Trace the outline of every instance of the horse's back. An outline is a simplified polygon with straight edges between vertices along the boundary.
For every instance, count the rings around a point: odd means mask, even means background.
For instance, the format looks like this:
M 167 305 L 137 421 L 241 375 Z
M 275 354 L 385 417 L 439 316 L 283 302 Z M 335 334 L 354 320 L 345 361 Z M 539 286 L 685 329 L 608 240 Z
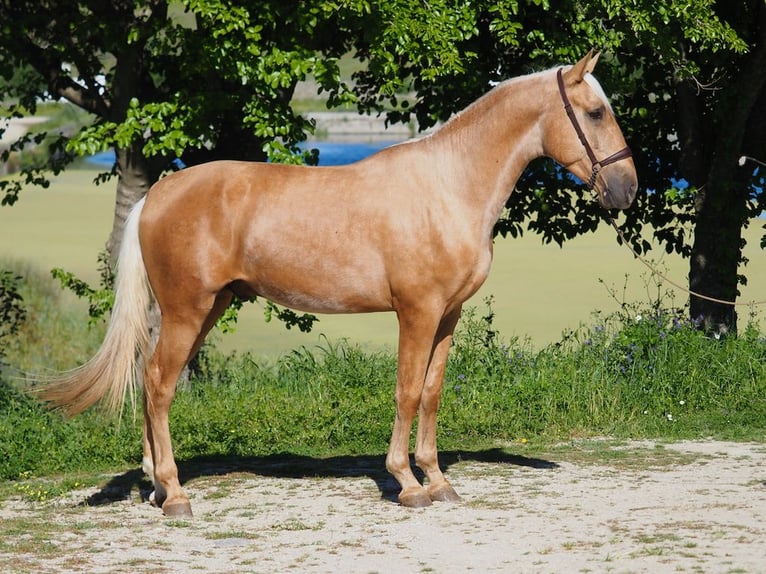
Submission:
M 341 172 L 348 170 L 223 161 L 194 167 L 166 177 L 154 187 L 147 198 L 141 223 L 141 240 L 148 270 L 184 269 L 188 281 L 199 279 L 199 289 L 214 291 L 233 284 L 246 295 L 263 296 L 293 308 L 318 312 L 380 311 L 391 309 L 391 298 L 386 277 L 386 266 L 380 245 L 386 243 L 371 221 L 376 206 L 363 207 L 343 195 L 348 189 Z M 163 282 L 161 276 L 152 282 Z
M 141 240 L 150 270 L 180 269 L 199 282 L 199 290 L 216 291 L 227 285 L 238 285 L 246 294 L 263 296 L 298 310 L 332 313 L 392 310 L 396 299 L 417 294 L 425 288 L 429 292 L 443 290 L 445 298 L 459 298 L 473 292 L 485 279 L 491 257 L 489 237 L 478 239 L 470 233 L 469 222 L 454 197 L 445 197 L 432 166 L 422 164 L 418 145 L 405 143 L 348 166 L 313 167 L 227 161 L 220 161 L 189 168 L 164 178 L 149 192 L 141 223 Z

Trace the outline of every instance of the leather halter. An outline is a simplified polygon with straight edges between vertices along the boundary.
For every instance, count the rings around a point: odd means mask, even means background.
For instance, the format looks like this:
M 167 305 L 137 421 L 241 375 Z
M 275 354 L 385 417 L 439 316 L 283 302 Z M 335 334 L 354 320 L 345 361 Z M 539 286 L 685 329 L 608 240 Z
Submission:
M 562 68 L 557 69 L 557 79 L 559 91 L 563 102 L 565 110 L 575 130 L 580 141 L 584 147 L 589 158 L 592 164 L 592 172 L 590 178 L 586 184 L 587 188 L 592 190 L 595 184 L 598 174 L 602 168 L 618 161 L 632 157 L 632 153 L 630 149 L 627 145 L 622 149 L 602 160 L 597 159 L 578 121 L 566 92 L 562 75 Z

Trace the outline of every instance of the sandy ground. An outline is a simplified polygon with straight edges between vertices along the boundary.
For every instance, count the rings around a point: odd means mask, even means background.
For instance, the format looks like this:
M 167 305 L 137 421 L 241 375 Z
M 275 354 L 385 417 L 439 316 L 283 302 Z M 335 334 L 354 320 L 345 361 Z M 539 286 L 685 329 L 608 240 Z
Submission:
M 319 461 L 295 457 L 217 464 L 181 466 L 182 476 L 196 513 L 194 520 L 170 520 L 144 501 L 146 484 L 137 471 L 107 480 L 101 488 L 84 489 L 41 505 L 14 498 L 0 505 L 1 572 L 84 572 L 93 573 L 160 572 L 208 573 L 243 572 L 411 573 L 426 572 L 647 572 L 766 573 L 766 445 L 704 441 L 659 445 L 649 443 L 631 444 L 594 457 L 575 446 L 538 459 L 497 450 L 478 453 L 447 453 L 441 458 L 452 483 L 465 500 L 457 504 L 438 503 L 426 509 L 410 510 L 395 504 L 396 484 L 382 471 L 382 457 L 348 457 Z

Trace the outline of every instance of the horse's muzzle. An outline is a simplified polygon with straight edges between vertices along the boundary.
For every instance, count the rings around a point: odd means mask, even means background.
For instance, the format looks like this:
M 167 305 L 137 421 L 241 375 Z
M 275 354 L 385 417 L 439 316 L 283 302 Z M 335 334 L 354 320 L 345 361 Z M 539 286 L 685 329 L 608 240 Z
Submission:
M 595 185 L 597 190 L 600 202 L 605 209 L 627 209 L 634 201 L 637 191 L 638 185 L 636 173 L 633 169 L 619 169 L 618 165 L 614 165 L 609 168 L 604 170 L 600 173 Z

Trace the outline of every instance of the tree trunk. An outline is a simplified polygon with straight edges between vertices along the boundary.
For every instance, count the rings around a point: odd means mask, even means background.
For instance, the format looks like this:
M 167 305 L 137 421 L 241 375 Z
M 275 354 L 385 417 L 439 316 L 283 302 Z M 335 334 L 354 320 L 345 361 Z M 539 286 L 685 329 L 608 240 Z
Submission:
M 123 238 L 126 220 L 133 206 L 145 195 L 156 180 L 158 176 L 142 153 L 143 142 L 136 142 L 127 149 L 116 149 L 118 180 L 117 184 L 113 227 L 106 245 L 109 264 L 112 270 L 116 269 L 118 257 Z M 161 316 L 157 302 L 153 301 L 148 311 L 149 315 L 149 326 L 152 343 L 155 344 L 159 335 Z M 184 369 L 182 380 L 188 379 L 188 370 Z
M 738 294 L 739 274 L 743 246 L 742 229 L 749 216 L 748 207 L 752 167 L 738 167 L 739 155 L 747 153 L 749 128 L 762 122 L 764 112 L 757 104 L 766 84 L 766 5 L 761 1 L 757 6 L 750 51 L 744 55 L 738 65 L 727 71 L 734 76 L 718 97 L 712 113 L 699 123 L 709 128 L 696 130 L 705 152 L 695 158 L 706 171 L 704 185 L 693 182 L 699 189 L 695 202 L 696 219 L 690 264 L 689 283 L 691 290 L 716 299 L 734 302 Z M 732 304 L 723 304 L 692 296 L 690 300 L 690 319 L 699 321 L 704 328 L 716 334 L 735 333 L 737 325 L 736 307 Z M 704 103 L 706 87 L 698 87 L 698 100 Z M 698 113 L 705 113 L 702 104 Z
M 738 267 L 741 256 L 741 231 L 744 221 L 744 200 L 727 185 L 719 180 L 715 181 L 711 179 L 706 187 L 699 194 L 697 204 L 697 218 L 694 230 L 694 239 L 690 261 L 689 287 L 692 291 L 709 297 L 734 302 L 738 294 Z M 690 318 L 707 331 L 717 334 L 735 333 L 737 328 L 736 306 L 712 301 L 692 295 L 690 301 Z
M 116 149 L 118 179 L 116 193 L 113 227 L 107 242 L 106 246 L 109 257 L 110 267 L 114 270 L 121 245 L 126 220 L 131 209 L 148 191 L 155 179 L 150 171 L 148 163 L 141 152 L 142 142 L 133 144 L 129 149 Z

